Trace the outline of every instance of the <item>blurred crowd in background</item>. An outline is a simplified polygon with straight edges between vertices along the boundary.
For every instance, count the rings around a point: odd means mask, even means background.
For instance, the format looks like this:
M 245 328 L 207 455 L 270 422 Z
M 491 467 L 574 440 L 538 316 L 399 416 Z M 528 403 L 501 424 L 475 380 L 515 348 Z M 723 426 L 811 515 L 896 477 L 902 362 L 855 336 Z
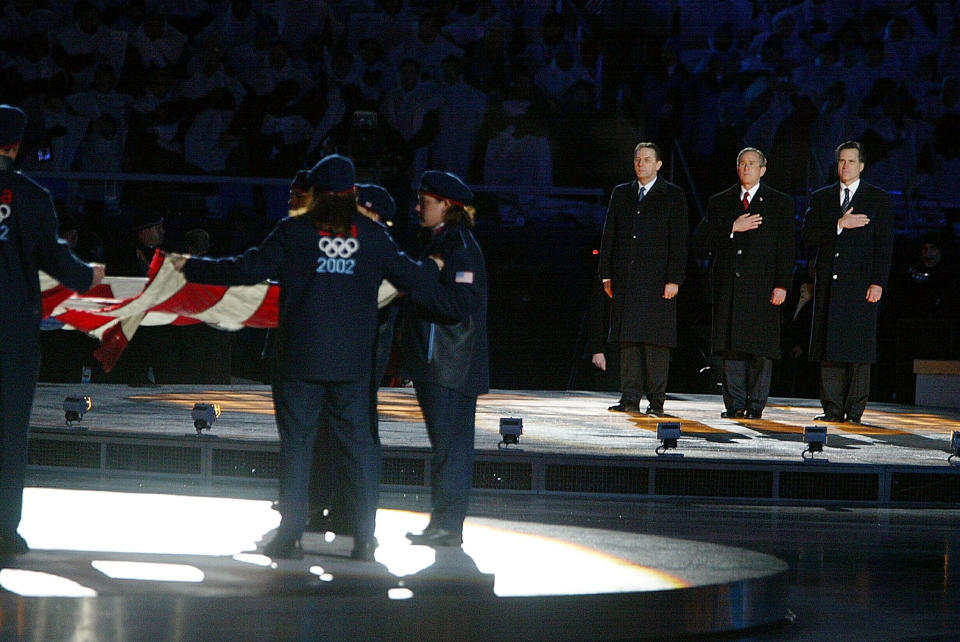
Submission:
M 763 149 L 770 161 L 764 181 L 795 196 L 799 224 L 808 192 L 835 179 L 834 147 L 845 139 L 861 140 L 866 158 L 865 179 L 893 193 L 898 237 L 893 280 L 883 306 L 877 398 L 912 400 L 912 358 L 957 358 L 956 227 L 960 214 L 960 3 L 941 0 L 309 0 L 100 0 L 12 0 L 4 3 L 0 29 L 0 77 L 4 102 L 22 106 L 31 118 L 19 165 L 54 191 L 64 234 L 84 259 L 106 260 L 109 274 L 143 275 L 142 255 L 154 247 L 229 255 L 257 242 L 285 212 L 285 181 L 334 150 L 353 157 L 361 179 L 386 185 L 399 203 L 395 234 L 403 245 L 416 231 L 409 221 L 411 182 L 426 168 L 452 171 L 479 188 L 478 235 L 490 261 L 492 373 L 494 387 L 548 388 L 613 386 L 592 373 L 584 355 L 596 246 L 606 198 L 613 185 L 631 179 L 632 149 L 638 140 L 655 140 L 665 152 L 663 173 L 687 190 L 691 227 L 700 219 L 707 197 L 735 182 L 736 151 L 747 145 Z M 681 347 L 674 351 L 670 390 L 712 391 L 705 266 L 694 256 L 680 298 Z M 798 256 L 796 303 L 785 305 L 784 357 L 773 394 L 811 395 L 801 347 L 806 256 Z M 237 356 L 219 372 L 261 380 L 270 375 L 254 363 L 269 341 L 252 330 L 227 339 Z M 47 378 L 77 379 L 80 370 L 73 358 L 46 359 Z M 159 384 L 197 369 L 177 366 L 175 374 L 152 374 Z M 193 177 L 174 183 L 163 176 Z

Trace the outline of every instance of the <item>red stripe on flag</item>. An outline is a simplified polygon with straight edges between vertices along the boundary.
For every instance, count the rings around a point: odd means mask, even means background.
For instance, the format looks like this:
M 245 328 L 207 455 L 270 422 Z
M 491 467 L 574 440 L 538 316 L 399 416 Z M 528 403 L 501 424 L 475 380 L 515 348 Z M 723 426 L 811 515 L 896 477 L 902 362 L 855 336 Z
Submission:
M 156 248 L 149 267 L 148 269 L 147 278 L 148 282 L 154 278 L 159 270 L 165 259 L 165 253 L 158 248 Z
M 110 298 L 114 298 L 114 294 L 111 286 L 109 283 L 101 282 L 101 283 L 87 291 L 82 293 L 82 297 Z
M 56 287 L 46 290 L 42 294 L 42 312 L 43 318 L 47 318 L 59 304 L 74 294 L 74 292 L 57 283 Z
M 278 324 L 279 298 L 280 290 L 279 285 L 271 284 L 263 300 L 257 310 L 244 322 L 244 326 L 258 328 L 276 328 Z
M 115 366 L 129 342 L 122 330 L 121 325 L 117 324 L 106 332 L 101 340 L 101 345 L 92 353 L 103 366 L 105 372 L 110 372 Z
M 221 300 L 228 290 L 227 286 L 218 286 L 202 285 L 194 283 L 186 283 L 182 288 L 166 300 L 151 308 L 151 311 L 174 313 L 186 316 L 204 312 Z
M 55 316 L 57 320 L 78 330 L 87 333 L 93 332 L 102 326 L 115 320 L 115 318 L 85 311 L 69 309 Z

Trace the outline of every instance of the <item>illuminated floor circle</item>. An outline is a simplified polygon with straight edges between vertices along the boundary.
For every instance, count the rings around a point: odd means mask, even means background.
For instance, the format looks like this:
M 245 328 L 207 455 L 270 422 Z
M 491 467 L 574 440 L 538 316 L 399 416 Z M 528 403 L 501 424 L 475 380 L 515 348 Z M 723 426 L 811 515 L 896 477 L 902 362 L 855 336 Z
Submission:
M 350 561 L 351 538 L 326 539 L 318 534 L 307 534 L 303 541 L 305 560 L 274 562 L 256 552 L 257 543 L 275 528 L 280 518 L 267 501 L 99 491 L 27 488 L 21 532 L 34 548 L 30 554 L 7 562 L 0 576 L 0 617 L 9 606 L 7 597 L 120 600 L 132 613 L 145 606 L 148 595 L 177 600 L 200 597 L 226 598 L 232 601 L 258 600 L 259 608 L 289 609 L 289 603 L 321 596 L 334 600 L 312 608 L 330 608 L 340 600 L 421 604 L 447 600 L 454 595 L 474 601 L 475 613 L 535 605 L 562 631 L 569 616 L 583 625 L 585 613 L 600 612 L 610 600 L 624 602 L 638 618 L 648 609 L 660 627 L 670 626 L 672 616 L 663 612 L 665 595 L 678 604 L 699 603 L 697 618 L 678 610 L 685 632 L 723 630 L 774 621 L 786 613 L 782 603 L 787 565 L 773 557 L 741 549 L 677 539 L 578 527 L 478 518 L 467 519 L 463 548 L 434 549 L 410 544 L 403 534 L 426 526 L 426 514 L 382 508 L 378 514 L 376 564 Z M 419 622 L 425 614 L 421 608 L 408 614 Z M 73 607 L 68 601 L 59 607 L 67 615 Z

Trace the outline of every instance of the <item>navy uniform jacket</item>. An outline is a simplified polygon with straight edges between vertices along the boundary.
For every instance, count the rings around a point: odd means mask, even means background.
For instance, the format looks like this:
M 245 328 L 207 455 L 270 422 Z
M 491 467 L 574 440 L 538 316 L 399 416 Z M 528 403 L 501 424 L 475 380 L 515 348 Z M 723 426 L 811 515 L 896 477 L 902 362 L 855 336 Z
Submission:
M 609 340 L 615 342 L 637 342 L 672 347 L 677 345 L 676 297 L 668 300 L 663 298 L 664 286 L 668 283 L 683 284 L 687 254 L 688 213 L 685 196 L 680 188 L 659 176 L 650 191 L 638 204 L 638 182 L 623 183 L 614 188 L 607 211 L 601 240 L 599 274 L 600 279 L 611 278 L 613 288 Z
M 13 160 L 7 157 L 0 157 L 0 281 L 3 285 L 3 294 L 0 298 L 0 351 L 13 352 L 25 349 L 38 349 L 39 327 L 42 316 L 42 305 L 38 271 L 42 269 L 70 289 L 83 292 L 90 287 L 93 277 L 92 268 L 74 256 L 67 245 L 57 236 L 58 222 L 52 199 L 48 191 L 31 179 L 13 170 Z
M 734 220 L 744 213 L 739 183 L 711 197 L 709 201 L 707 214 L 696 231 L 697 240 L 712 252 L 712 273 L 714 308 L 712 348 L 714 352 L 735 351 L 770 358 L 780 358 L 780 308 L 769 303 L 773 288 L 791 289 L 795 253 L 794 203 L 789 196 L 768 186 L 761 182 L 750 204 L 749 212 L 763 216 L 762 224 L 756 229 L 729 235 Z
M 866 301 L 867 288 L 874 283 L 886 289 L 891 266 L 893 250 L 893 220 L 888 193 L 862 180 L 850 203 L 854 213 L 867 215 L 871 221 L 861 228 L 845 229 L 838 235 L 836 230 L 837 220 L 844 214 L 840 210 L 840 182 L 834 183 L 811 194 L 803 228 L 803 239 L 806 244 L 817 248 L 813 319 L 810 352 L 810 360 L 856 363 L 873 363 L 877 358 L 876 340 L 878 304 Z
M 260 246 L 250 249 L 240 256 L 218 259 L 190 259 L 183 270 L 189 281 L 226 285 L 258 283 L 266 279 L 275 279 L 280 285 L 279 318 L 277 337 L 278 370 L 281 376 L 322 381 L 353 381 L 370 377 L 377 322 L 377 294 L 381 281 L 385 278 L 414 297 L 435 287 L 438 272 L 432 260 L 422 264 L 414 262 L 400 251 L 383 226 L 357 213 L 353 218 L 354 236 L 338 237 L 321 235 L 305 216 L 282 219 Z
M 445 263 L 440 278 L 440 285 L 428 299 L 408 302 L 405 309 L 402 333 L 402 370 L 415 382 L 431 382 L 473 396 L 485 393 L 489 390 L 489 363 L 486 320 L 487 306 L 487 280 L 484 256 L 471 230 L 459 225 L 443 225 L 429 241 L 421 256 L 440 255 Z

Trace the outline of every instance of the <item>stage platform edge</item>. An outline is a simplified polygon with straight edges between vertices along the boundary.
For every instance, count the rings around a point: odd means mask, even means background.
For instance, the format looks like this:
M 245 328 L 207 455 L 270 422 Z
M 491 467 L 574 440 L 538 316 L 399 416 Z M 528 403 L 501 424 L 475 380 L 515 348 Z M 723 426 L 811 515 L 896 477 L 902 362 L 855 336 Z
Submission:
M 543 494 L 631 500 L 683 498 L 761 503 L 821 504 L 833 502 L 865 506 L 957 505 L 960 501 L 960 468 L 948 464 L 944 437 L 958 422 L 956 413 L 924 411 L 920 428 L 909 427 L 921 415 L 913 408 L 881 408 L 873 425 L 834 427 L 837 447 L 827 447 L 823 455 L 802 459 L 801 428 L 794 417 L 810 415 L 811 400 L 781 402 L 768 411 L 771 421 L 716 422 L 718 397 L 683 395 L 667 401 L 676 416 L 659 420 L 605 412 L 605 393 L 499 391 L 480 398 L 473 488 L 478 492 Z M 99 474 L 103 476 L 167 478 L 194 484 L 275 483 L 279 469 L 278 444 L 267 386 L 137 388 L 90 385 L 94 408 L 85 420 L 67 428 L 60 405 L 66 395 L 78 394 L 78 385 L 41 384 L 30 431 L 29 464 L 32 470 Z M 380 407 L 384 460 L 382 481 L 386 489 L 418 492 L 429 490 L 430 451 L 412 389 L 381 390 Z M 188 420 L 190 406 L 198 399 L 225 399 L 236 406 L 229 419 L 198 435 Z M 657 422 L 677 420 L 695 433 L 683 438 L 681 447 L 665 456 L 655 456 Z M 528 427 L 518 446 L 497 447 L 497 418 L 523 415 Z

